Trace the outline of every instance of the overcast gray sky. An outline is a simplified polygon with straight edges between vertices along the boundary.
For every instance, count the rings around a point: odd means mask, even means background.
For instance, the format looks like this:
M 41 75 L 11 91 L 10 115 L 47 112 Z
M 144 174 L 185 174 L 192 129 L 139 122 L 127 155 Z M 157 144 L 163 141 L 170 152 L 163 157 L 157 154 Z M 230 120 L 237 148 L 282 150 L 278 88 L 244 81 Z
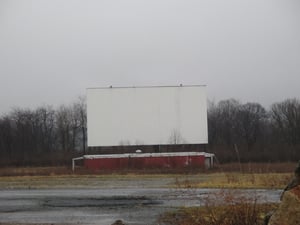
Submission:
M 300 98 L 300 0 L 144 0 L 4 0 L 0 0 L 0 112 L 8 112 L 13 106 L 33 108 L 45 104 L 56 105 L 70 103 L 80 95 L 85 95 L 86 87 L 109 86 L 168 85 L 189 84 L 207 84 L 208 98 L 216 101 L 233 97 L 245 102 L 254 101 L 269 107 L 271 103 L 294 97 Z

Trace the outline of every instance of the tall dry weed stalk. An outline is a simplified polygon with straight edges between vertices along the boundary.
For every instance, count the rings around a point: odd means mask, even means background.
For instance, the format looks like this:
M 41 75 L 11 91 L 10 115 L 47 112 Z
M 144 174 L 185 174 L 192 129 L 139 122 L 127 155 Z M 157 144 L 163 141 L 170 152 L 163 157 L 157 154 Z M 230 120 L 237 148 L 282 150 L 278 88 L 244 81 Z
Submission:
M 175 212 L 169 213 L 162 217 L 163 224 L 182 225 L 262 225 L 263 223 L 264 216 L 273 206 L 269 204 L 257 204 L 258 200 L 258 196 L 246 196 L 241 194 L 236 191 L 226 190 L 221 190 L 221 191 L 210 194 L 204 199 L 204 207 L 199 207 L 183 208 Z
M 204 213 L 208 219 L 203 225 L 242 225 L 240 224 L 247 225 L 259 225 L 259 216 L 260 218 L 259 211 L 257 205 L 257 196 L 248 196 L 242 195 L 236 191 L 226 190 L 220 190 L 222 191 L 209 195 L 206 199 L 205 197 L 205 202 Z

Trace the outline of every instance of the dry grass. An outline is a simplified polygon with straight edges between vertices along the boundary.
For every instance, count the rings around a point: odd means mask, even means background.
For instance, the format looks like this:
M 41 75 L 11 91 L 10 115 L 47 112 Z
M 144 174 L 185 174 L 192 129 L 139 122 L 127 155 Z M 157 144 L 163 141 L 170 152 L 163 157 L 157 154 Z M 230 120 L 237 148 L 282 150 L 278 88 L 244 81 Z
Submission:
M 129 173 L 127 174 L 103 174 L 97 175 L 93 174 L 89 175 L 58 175 L 36 176 L 6 176 L 0 177 L 0 189 L 10 189 L 23 188 L 27 189 L 56 188 L 99 188 L 134 187 L 138 186 L 145 187 L 168 187 L 169 184 L 180 175 L 160 174 L 139 174 Z
M 0 168 L 0 176 L 46 176 L 61 175 L 72 174 L 72 172 L 71 168 L 67 167 L 6 167 L 4 168 Z
M 199 180 L 195 179 L 191 180 L 187 177 L 180 179 L 175 179 L 175 187 L 184 188 L 284 188 L 291 179 L 292 179 L 293 175 L 292 173 L 265 173 L 261 174 L 251 173 L 215 173 L 207 175 L 199 175 Z
M 218 166 L 220 167 L 206 172 L 200 171 L 162 171 L 158 170 L 112 171 L 90 171 L 83 168 L 77 168 L 74 174 L 70 167 L 33 167 L 11 168 L 0 168 L 0 188 L 28 188 L 59 187 L 84 187 L 85 185 L 91 187 L 98 187 L 105 183 L 119 182 L 123 180 L 135 181 L 152 180 L 158 183 L 162 180 L 168 180 L 168 183 L 164 182 L 162 186 L 188 188 L 283 188 L 289 181 L 293 175 L 293 171 L 295 167 L 295 163 L 259 164 L 249 164 L 243 164 L 243 172 L 222 172 L 225 171 L 231 171 L 235 169 L 236 164 L 229 164 Z M 281 173 L 287 171 L 290 173 Z
M 275 204 L 257 204 L 257 197 L 248 197 L 237 195 L 233 192 L 221 190 L 220 192 L 212 194 L 205 199 L 205 206 L 199 207 L 182 208 L 178 210 L 171 212 L 166 213 L 160 217 L 160 221 L 164 224 L 171 225 L 262 225 L 264 222 L 264 218 L 266 214 L 270 211 L 274 210 L 278 206 Z
M 288 162 L 289 163 L 244 163 L 242 164 L 234 163 L 218 165 L 218 166 L 208 173 L 204 174 L 198 174 L 198 178 L 188 179 L 190 177 L 184 176 L 175 180 L 174 185 L 175 187 L 186 188 L 284 188 L 289 182 L 293 176 L 293 172 L 297 164 Z
M 230 173 L 198 174 L 187 175 L 177 174 L 137 174 L 133 173 L 121 174 L 115 173 L 117 174 L 97 174 L 85 175 L 81 174 L 65 175 L 57 175 L 55 174 L 43 176 L 0 176 L 0 188 L 71 188 L 82 188 L 87 187 L 92 188 L 120 186 L 137 185 L 155 187 L 191 188 L 282 188 L 286 186 L 293 174 L 252 174 Z
M 230 163 L 217 165 L 216 171 L 221 172 L 233 172 L 252 173 L 288 173 L 293 172 L 297 165 L 297 163 L 295 162 L 287 162 L 267 163 L 255 163 L 250 162 L 246 163 L 240 163 L 242 164 L 236 163 Z

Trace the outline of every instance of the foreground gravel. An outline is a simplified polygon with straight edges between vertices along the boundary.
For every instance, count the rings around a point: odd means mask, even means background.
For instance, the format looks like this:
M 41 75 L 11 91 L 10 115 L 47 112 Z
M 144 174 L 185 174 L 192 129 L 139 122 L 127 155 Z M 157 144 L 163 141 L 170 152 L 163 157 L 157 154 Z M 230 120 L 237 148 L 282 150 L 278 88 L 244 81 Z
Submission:
M 52 224 L 60 225 L 65 224 L 109 225 L 118 220 L 122 220 L 128 225 L 149 225 L 160 224 L 159 217 L 164 212 L 177 209 L 179 207 L 202 205 L 207 195 L 219 191 L 219 189 L 205 189 L 181 188 L 174 185 L 178 179 L 194 181 L 202 178 L 196 175 L 148 175 L 144 176 L 126 175 L 127 176 L 118 175 L 116 176 L 71 176 L 35 177 L 5 177 L 0 179 L 0 224 L 12 224 L 16 225 L 41 224 L 45 225 Z M 239 193 L 244 195 L 255 196 L 262 202 L 278 202 L 281 190 L 252 190 L 240 190 Z

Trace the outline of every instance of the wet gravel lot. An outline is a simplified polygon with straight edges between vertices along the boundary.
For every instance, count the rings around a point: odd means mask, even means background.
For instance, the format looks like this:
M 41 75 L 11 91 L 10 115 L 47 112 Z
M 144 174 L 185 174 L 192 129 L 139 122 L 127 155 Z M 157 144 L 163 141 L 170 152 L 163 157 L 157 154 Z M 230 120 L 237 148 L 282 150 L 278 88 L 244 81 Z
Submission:
M 155 224 L 159 224 L 157 219 L 161 213 L 183 206 L 196 206 L 204 203 L 203 199 L 210 193 L 220 191 L 217 189 L 190 189 L 168 188 L 151 188 L 143 187 L 113 188 L 109 188 L 89 189 L 85 188 L 47 189 L 20 189 L 6 190 L 4 189 L 0 191 L 0 223 L 26 223 L 89 224 L 109 225 L 119 218 L 127 224 L 138 224 L 142 225 Z M 245 194 L 251 196 L 256 195 L 261 201 L 268 202 L 278 202 L 281 190 L 240 190 L 239 193 Z
M 177 185 L 178 181 L 198 182 L 206 178 L 200 174 L 190 175 L 144 175 L 140 176 L 134 175 L 116 175 L 94 176 L 87 175 L 61 176 L 48 176 L 2 177 L 0 180 L 0 224 L 90 224 L 109 225 L 119 219 L 123 220 L 127 225 L 143 225 L 160 224 L 158 220 L 159 216 L 163 213 L 184 206 L 198 206 L 204 204 L 204 200 L 208 194 L 221 191 L 218 189 L 206 189 L 184 188 Z M 258 197 L 258 201 L 271 202 L 278 202 L 281 190 L 251 190 L 234 191 L 241 194 Z

